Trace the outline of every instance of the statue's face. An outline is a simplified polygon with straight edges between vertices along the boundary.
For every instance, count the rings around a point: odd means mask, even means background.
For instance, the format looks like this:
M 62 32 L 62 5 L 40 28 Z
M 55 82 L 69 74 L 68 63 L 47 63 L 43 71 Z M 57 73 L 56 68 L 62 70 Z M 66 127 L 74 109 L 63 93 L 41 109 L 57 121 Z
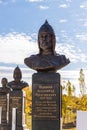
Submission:
M 53 47 L 52 42 L 52 38 L 51 34 L 50 34 L 47 32 L 42 32 L 41 34 L 40 32 L 39 38 L 40 48 L 44 51 L 45 50 L 52 49 L 52 45 Z
M 5 87 L 7 83 L 7 80 L 3 79 L 2 80 L 1 82 L 3 87 Z
M 19 82 L 21 79 L 21 77 L 19 73 L 15 73 L 17 74 L 14 74 L 14 78 L 16 82 Z

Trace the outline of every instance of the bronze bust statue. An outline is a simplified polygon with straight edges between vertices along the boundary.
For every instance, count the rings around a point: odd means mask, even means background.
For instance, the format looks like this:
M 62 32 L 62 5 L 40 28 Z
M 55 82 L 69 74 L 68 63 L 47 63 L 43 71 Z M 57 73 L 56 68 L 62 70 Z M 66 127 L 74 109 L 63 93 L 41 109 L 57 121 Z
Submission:
M 5 77 L 1 79 L 2 88 L 1 86 L 0 89 L 0 93 L 8 93 L 12 90 L 7 86 L 8 81 L 7 78 L 6 79 Z
M 55 51 L 55 47 L 56 41 L 55 34 L 53 29 L 46 20 L 45 22 L 40 28 L 38 34 L 38 40 L 39 54 L 35 55 L 31 55 L 30 57 L 24 59 L 24 63 L 29 67 L 32 69 L 37 70 L 35 71 L 41 72 L 46 71 L 46 72 L 50 71 L 54 71 L 54 72 L 60 69 L 70 63 L 69 59 L 66 58 L 65 55 L 61 55 L 56 53 Z
M 14 80 L 8 83 L 8 86 L 13 90 L 22 90 L 23 88 L 28 86 L 28 83 L 27 83 L 23 81 L 21 81 L 22 77 L 22 74 L 20 68 L 17 66 L 14 71 L 13 76 Z

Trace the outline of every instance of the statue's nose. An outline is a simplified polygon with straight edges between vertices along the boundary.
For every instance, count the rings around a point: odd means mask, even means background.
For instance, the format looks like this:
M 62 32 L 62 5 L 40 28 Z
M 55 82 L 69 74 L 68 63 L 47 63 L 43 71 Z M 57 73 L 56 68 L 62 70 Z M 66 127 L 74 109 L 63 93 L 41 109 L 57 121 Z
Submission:
M 48 38 L 45 36 L 44 35 L 43 40 L 46 40 Z

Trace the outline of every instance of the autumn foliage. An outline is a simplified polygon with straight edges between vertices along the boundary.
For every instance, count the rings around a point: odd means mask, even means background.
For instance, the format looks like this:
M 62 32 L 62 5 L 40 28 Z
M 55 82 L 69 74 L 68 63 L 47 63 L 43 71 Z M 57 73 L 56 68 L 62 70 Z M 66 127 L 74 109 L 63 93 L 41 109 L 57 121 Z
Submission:
M 29 90 L 29 86 L 26 87 L 22 90 L 24 90 L 26 94 L 26 104 L 25 109 L 26 119 L 26 123 L 28 128 L 31 129 L 31 114 L 32 100 L 32 92 L 30 88 Z

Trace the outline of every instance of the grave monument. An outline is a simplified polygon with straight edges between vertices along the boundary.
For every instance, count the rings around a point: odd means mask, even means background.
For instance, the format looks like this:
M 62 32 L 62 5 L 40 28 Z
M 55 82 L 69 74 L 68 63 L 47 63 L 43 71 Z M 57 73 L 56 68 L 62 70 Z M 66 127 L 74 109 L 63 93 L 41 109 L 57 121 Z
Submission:
M 8 122 L 9 118 L 8 113 L 9 115 L 9 108 L 8 104 L 9 100 L 9 96 L 10 88 L 7 87 L 7 81 L 8 83 L 7 78 L 2 78 L 1 82 L 2 86 L 1 88 L 0 86 L 0 130 L 7 130 Z
M 38 34 L 38 41 L 39 53 L 36 55 L 32 55 L 29 57 L 24 59 L 24 63 L 29 67 L 37 71 L 37 73 L 34 73 L 32 77 L 32 130 L 60 130 L 60 125 L 61 107 L 61 95 L 60 78 L 60 74 L 56 71 L 67 65 L 70 63 L 69 59 L 67 59 L 65 55 L 61 55 L 56 53 L 55 50 L 56 39 L 54 31 L 52 27 L 48 22 L 47 19 L 44 24 L 40 27 Z
M 24 92 L 25 91 L 22 91 L 23 88 L 29 86 L 26 82 L 22 81 L 21 82 L 22 76 L 22 74 L 20 68 L 17 66 L 14 71 L 13 76 L 14 80 L 8 83 L 8 86 L 13 90 L 10 92 L 9 103 L 10 101 L 9 108 L 9 125 L 8 130 L 13 130 L 13 126 L 15 129 L 16 130 L 24 130 L 26 129 L 25 118 L 25 107 L 24 109 L 25 105 L 25 100 L 26 96 Z M 15 124 L 14 122 L 15 120 Z

